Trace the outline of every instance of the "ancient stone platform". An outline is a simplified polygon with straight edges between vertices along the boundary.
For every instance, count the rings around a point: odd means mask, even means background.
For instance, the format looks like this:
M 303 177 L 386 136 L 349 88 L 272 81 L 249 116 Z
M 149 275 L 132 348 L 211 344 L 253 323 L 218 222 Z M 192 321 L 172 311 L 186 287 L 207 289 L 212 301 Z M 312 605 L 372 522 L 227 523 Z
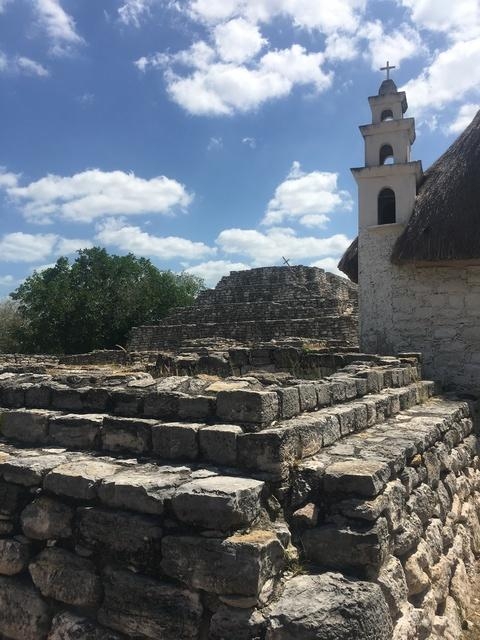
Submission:
M 292 372 L 252 370 L 243 375 L 152 376 L 144 367 L 60 365 L 51 358 L 44 366 L 37 360 L 5 359 L 0 366 L 0 637 L 11 640 L 206 640 L 405 640 L 459 638 L 480 551 L 480 464 L 470 405 L 461 399 L 436 395 L 435 383 L 421 380 L 420 362 L 413 354 L 389 358 L 344 352 L 330 358 L 330 369 L 314 379 L 301 379 Z
M 139 327 L 132 330 L 129 346 L 129 351 L 153 351 L 181 345 L 186 340 L 224 337 L 243 342 L 258 342 L 290 336 L 307 337 L 318 340 L 337 340 L 343 344 L 352 346 L 357 344 L 357 286 L 345 279 L 315 267 L 293 266 L 289 267 L 267 267 L 235 272 L 221 279 L 215 289 L 202 292 L 193 306 L 175 310 L 156 325 Z

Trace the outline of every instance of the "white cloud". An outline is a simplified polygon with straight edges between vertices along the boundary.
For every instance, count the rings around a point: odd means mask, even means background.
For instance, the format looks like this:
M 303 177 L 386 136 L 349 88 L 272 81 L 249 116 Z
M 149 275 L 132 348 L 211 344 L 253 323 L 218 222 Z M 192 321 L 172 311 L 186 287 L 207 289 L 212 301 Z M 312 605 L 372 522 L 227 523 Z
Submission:
M 24 187 L 7 185 L 6 192 L 17 205 L 21 207 L 28 220 L 42 223 L 50 221 L 56 216 L 69 220 L 81 222 L 89 222 L 100 216 L 111 215 L 168 214 L 178 207 L 186 208 L 194 197 L 188 193 L 183 185 L 162 175 L 148 180 L 121 171 L 105 172 L 98 169 L 92 169 L 67 177 L 48 175 Z
M 459 134 L 463 132 L 465 128 L 469 125 L 479 110 L 480 108 L 480 104 L 474 104 L 468 103 L 461 106 L 458 112 L 455 120 L 450 125 L 447 130 L 448 133 L 453 134 Z
M 140 27 L 142 18 L 147 17 L 150 12 L 150 8 L 154 0 L 127 0 L 118 10 L 119 21 L 128 26 Z
M 366 56 L 370 59 L 373 70 L 377 70 L 385 65 L 386 60 L 394 60 L 398 69 L 404 60 L 421 54 L 424 50 L 419 33 L 413 28 L 406 24 L 397 25 L 390 34 L 385 32 L 381 22 L 377 20 L 378 21 L 365 23 L 357 34 L 368 41 Z
M 276 225 L 292 218 L 309 227 L 320 227 L 325 225 L 329 220 L 328 214 L 338 210 L 352 210 L 352 200 L 350 195 L 347 191 L 339 190 L 337 185 L 338 173 L 315 171 L 307 174 L 303 173 L 299 162 L 294 162 L 287 179 L 278 186 L 273 197 L 268 204 L 267 211 L 262 223 L 266 225 Z
M 337 234 L 327 238 L 309 237 L 298 237 L 292 229 L 286 228 L 271 228 L 265 233 L 250 229 L 241 229 L 236 228 L 223 230 L 215 241 L 224 253 L 246 256 L 253 266 L 261 266 L 270 265 L 281 262 L 283 256 L 296 261 L 302 261 L 322 258 L 328 256 L 340 256 L 349 245 L 351 241 L 344 234 Z
M 183 238 L 171 236 L 166 237 L 154 236 L 144 231 L 139 227 L 127 225 L 124 220 L 110 219 L 99 224 L 97 228 L 96 240 L 107 245 L 118 247 L 122 250 L 132 252 L 138 255 L 154 256 L 166 260 L 174 258 L 181 258 L 189 260 L 200 259 L 215 254 L 217 250 L 200 242 L 196 242 Z
M 13 1 L 11 0 L 0 0 L 0 13 L 3 13 L 5 10 L 8 4 L 9 4 Z
M 17 280 L 11 275 L 6 275 L 4 276 L 0 276 L 0 286 L 12 286 L 17 283 Z
M 3 235 L 0 239 L 0 262 L 34 262 L 46 259 L 51 256 L 69 255 L 80 249 L 89 248 L 93 246 L 89 240 L 64 238 L 56 234 L 32 234 L 21 232 L 14 232 Z
M 246 145 L 252 149 L 255 149 L 257 144 L 256 139 L 253 137 L 244 137 L 242 140 L 242 144 Z
M 463 101 L 470 92 L 478 94 L 480 83 L 480 37 L 472 40 L 456 42 L 449 48 L 436 54 L 430 65 L 416 78 L 409 81 L 403 88 L 407 92 L 409 104 L 416 116 L 440 110 L 450 103 Z
M 243 63 L 254 57 L 268 41 L 262 36 L 258 27 L 242 18 L 237 18 L 225 23 L 217 25 L 214 30 L 214 38 L 217 52 L 222 60 L 226 62 Z
M 327 1 L 299 0 L 191 0 L 189 4 L 190 13 L 195 18 L 210 24 L 217 24 L 233 17 L 242 17 L 252 22 L 262 22 L 267 23 L 276 17 L 282 15 L 291 19 L 295 26 L 307 29 L 316 29 L 325 33 L 330 33 L 339 29 L 350 32 L 354 31 L 358 26 L 360 17 L 365 9 L 367 3 L 366 0 L 331 0 Z
M 8 56 L 4 53 L 0 51 L 0 73 L 7 73 L 15 75 L 28 75 L 41 77 L 45 77 L 49 75 L 49 71 L 41 64 L 27 57 L 15 55 L 16 56 Z
M 307 52 L 305 48 L 299 45 L 294 45 L 289 49 L 270 51 L 249 66 L 223 62 L 216 60 L 214 50 L 205 43 L 197 43 L 189 49 L 173 55 L 159 54 L 137 60 L 135 64 L 143 72 L 149 67 L 166 67 L 165 76 L 168 92 L 173 101 L 190 113 L 197 115 L 230 115 L 236 112 L 246 112 L 254 109 L 270 99 L 288 96 L 296 85 L 309 85 L 319 92 L 326 90 L 331 84 L 332 76 L 323 71 L 324 54 L 317 52 Z M 174 68 L 178 63 L 194 68 L 186 75 L 182 75 Z
M 338 269 L 337 265 L 339 261 L 338 257 L 336 258 L 331 257 L 328 257 L 315 261 L 309 265 L 311 266 L 320 268 L 345 278 L 345 274 L 344 274 Z
M 229 274 L 232 271 L 238 271 L 250 269 L 250 265 L 240 262 L 232 262 L 224 260 L 214 260 L 205 262 L 186 268 L 185 271 L 202 278 L 205 282 L 206 286 L 210 287 L 214 287 L 220 279 L 222 277 Z
M 11 172 L 7 172 L 5 167 L 0 167 L 0 188 L 7 188 L 16 187 L 18 183 L 19 175 Z
M 44 28 L 48 36 L 52 42 L 52 46 L 51 50 L 54 55 L 62 55 L 71 52 L 72 47 L 85 43 L 83 39 L 77 32 L 74 19 L 70 15 L 66 13 L 61 4 L 60 0 L 34 0 L 35 5 L 40 25 Z
M 221 137 L 211 137 L 207 146 L 207 150 L 209 151 L 218 150 L 222 148 L 223 148 L 223 141 Z
M 479 35 L 480 23 L 480 5 L 478 0 L 456 0 L 449 2 L 438 0 L 400 0 L 401 4 L 411 10 L 412 21 L 420 28 L 445 33 L 453 39 L 469 39 Z

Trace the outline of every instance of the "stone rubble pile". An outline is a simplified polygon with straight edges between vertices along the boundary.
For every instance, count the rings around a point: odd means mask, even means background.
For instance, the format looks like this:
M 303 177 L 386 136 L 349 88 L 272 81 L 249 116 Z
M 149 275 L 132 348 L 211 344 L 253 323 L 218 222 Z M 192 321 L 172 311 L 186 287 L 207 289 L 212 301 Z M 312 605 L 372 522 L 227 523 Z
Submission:
M 349 640 L 403 640 L 459 638 L 471 591 L 475 562 L 480 555 L 480 463 L 470 406 L 462 400 L 435 395 L 435 384 L 421 380 L 419 360 L 414 357 L 379 358 L 358 355 L 341 369 L 321 380 L 301 380 L 290 375 L 258 374 L 219 379 L 182 376 L 156 380 L 144 372 L 112 373 L 79 368 L 39 374 L 4 370 L 0 375 L 0 638 L 8 640 Z

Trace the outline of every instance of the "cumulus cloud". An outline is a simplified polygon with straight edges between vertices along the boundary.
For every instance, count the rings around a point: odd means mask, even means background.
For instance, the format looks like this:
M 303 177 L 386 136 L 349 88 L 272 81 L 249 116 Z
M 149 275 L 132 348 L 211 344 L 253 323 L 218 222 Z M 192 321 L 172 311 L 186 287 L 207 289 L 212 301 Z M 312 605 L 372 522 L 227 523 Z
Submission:
M 455 42 L 452 46 L 436 54 L 431 63 L 419 76 L 409 81 L 403 88 L 407 92 L 410 106 L 417 116 L 433 110 L 440 110 L 450 103 L 463 101 L 470 92 L 477 92 L 480 85 L 480 37 L 471 40 Z
M 450 125 L 446 131 L 450 134 L 459 134 L 463 132 L 473 119 L 480 108 L 480 104 L 467 103 L 461 106 L 457 114 L 456 118 Z
M 334 274 L 345 278 L 345 274 L 340 271 L 337 266 L 339 259 L 331 257 L 326 257 L 311 263 L 310 266 L 320 268 L 325 270 Z
M 338 189 L 338 173 L 316 171 L 309 173 L 304 173 L 301 169 L 300 163 L 295 161 L 286 180 L 277 187 L 274 197 L 269 202 L 266 213 L 262 221 L 263 225 L 277 225 L 286 220 L 296 220 L 307 227 L 323 227 L 329 220 L 328 214 L 341 210 L 347 211 L 351 210 L 353 205 L 349 192 Z
M 222 277 L 229 274 L 232 271 L 238 271 L 250 269 L 250 265 L 240 262 L 233 262 L 225 260 L 211 260 L 186 268 L 185 271 L 202 278 L 205 282 L 206 286 L 210 287 L 214 287 L 220 279 Z
M 32 234 L 21 232 L 15 232 L 7 234 L 0 238 L 0 259 L 5 262 L 34 262 L 45 259 L 53 255 L 70 254 L 80 248 L 86 248 L 93 245 L 87 240 L 76 240 L 63 238 L 56 234 Z
M 332 75 L 323 71 L 324 54 L 317 52 L 309 52 L 303 47 L 296 44 L 288 49 L 269 51 L 258 60 L 248 65 L 224 62 L 217 57 L 215 51 L 204 42 L 193 45 L 190 49 L 172 55 L 160 54 L 141 58 L 134 64 L 143 71 L 150 67 L 163 67 L 167 90 L 172 100 L 193 115 L 230 115 L 236 112 L 246 112 L 254 109 L 267 101 L 289 95 L 296 85 L 309 85 L 319 92 L 326 90 L 332 83 Z M 185 73 L 176 69 L 178 63 L 191 68 Z
M 104 244 L 117 247 L 122 250 L 131 252 L 141 255 L 154 256 L 166 260 L 181 258 L 189 260 L 199 259 L 216 254 L 216 249 L 209 247 L 201 242 L 194 242 L 184 238 L 172 236 L 163 237 L 155 236 L 144 231 L 139 227 L 126 224 L 124 220 L 118 219 L 110 219 L 99 224 L 97 228 L 96 240 Z
M 16 187 L 18 183 L 20 176 L 11 172 L 7 172 L 6 168 L 0 166 L 0 188 L 7 188 Z
M 71 52 L 73 47 L 84 43 L 83 38 L 77 33 L 74 19 L 62 7 L 60 0 L 34 0 L 34 4 L 38 17 L 38 21 L 41 26 L 46 32 L 52 43 L 51 51 L 55 55 L 63 55 Z
M 262 266 L 275 264 L 281 262 L 283 256 L 296 261 L 300 261 L 340 256 L 349 245 L 351 241 L 344 234 L 337 234 L 327 238 L 311 237 L 300 237 L 290 228 L 271 228 L 265 233 L 250 229 L 243 229 L 233 228 L 222 231 L 217 238 L 216 242 L 224 253 L 246 256 L 253 266 Z
M 247 146 L 252 149 L 255 149 L 257 144 L 257 142 L 255 138 L 253 137 L 244 137 L 242 140 L 242 144 L 246 145 Z
M 425 50 L 421 40 L 420 34 L 413 28 L 406 24 L 397 25 L 392 32 L 386 33 L 381 22 L 377 20 L 373 22 L 369 22 L 362 26 L 358 33 L 358 36 L 367 40 L 367 46 L 366 57 L 370 59 L 373 70 L 377 70 L 385 65 L 386 60 L 394 60 L 397 69 L 404 60 L 422 54 Z
M 400 0 L 401 5 L 410 9 L 412 21 L 420 28 L 446 33 L 451 39 L 469 39 L 479 35 L 480 23 L 480 5 L 477 0 L 456 0 L 452 2 L 444 2 L 436 0 Z
M 149 16 L 150 8 L 153 3 L 153 0 L 127 0 L 118 10 L 119 21 L 128 26 L 140 27 L 142 19 Z
M 12 286 L 17 283 L 17 280 L 11 275 L 6 275 L 4 276 L 0 276 L 0 286 Z
M 222 24 L 217 25 L 214 30 L 214 38 L 217 52 L 222 60 L 226 62 L 243 63 L 249 60 L 257 54 L 268 41 L 262 36 L 258 26 L 251 23 L 242 18 L 236 18 Z
M 176 181 L 163 176 L 146 179 L 139 178 L 132 173 L 126 173 L 122 171 L 104 172 L 98 169 L 92 169 L 67 177 L 49 175 L 22 187 L 17 185 L 7 186 L 6 193 L 23 211 L 27 219 L 34 222 L 49 222 L 55 217 L 81 222 L 89 222 L 100 216 L 154 214 L 170 214 L 177 208 L 186 208 L 191 203 L 193 196 L 187 192 L 185 187 Z
M 4 52 L 0 51 L 0 73 L 7 73 L 15 75 L 27 75 L 41 77 L 45 77 L 49 75 L 49 71 L 41 64 L 27 57 L 18 55 L 10 56 L 6 55 Z

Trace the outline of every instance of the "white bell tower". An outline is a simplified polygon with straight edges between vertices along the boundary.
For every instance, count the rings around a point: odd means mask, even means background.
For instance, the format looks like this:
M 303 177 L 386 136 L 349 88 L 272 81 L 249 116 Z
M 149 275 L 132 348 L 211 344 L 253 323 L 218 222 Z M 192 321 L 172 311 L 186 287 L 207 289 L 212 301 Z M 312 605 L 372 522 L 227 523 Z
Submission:
M 392 270 L 396 268 L 390 261 L 393 246 L 412 213 L 419 183 L 422 177 L 422 166 L 420 161 L 411 161 L 411 146 L 415 140 L 415 118 L 405 118 L 407 103 L 405 92 L 399 92 L 394 82 L 390 77 L 390 70 L 394 68 L 388 63 L 382 70 L 387 72 L 387 79 L 382 82 L 378 94 L 369 98 L 373 123 L 359 127 L 365 142 L 365 167 L 351 169 L 358 186 L 359 214 L 358 218 L 359 246 L 358 252 L 359 272 L 360 348 L 366 352 L 392 353 L 394 349 L 394 325 L 393 321 Z

